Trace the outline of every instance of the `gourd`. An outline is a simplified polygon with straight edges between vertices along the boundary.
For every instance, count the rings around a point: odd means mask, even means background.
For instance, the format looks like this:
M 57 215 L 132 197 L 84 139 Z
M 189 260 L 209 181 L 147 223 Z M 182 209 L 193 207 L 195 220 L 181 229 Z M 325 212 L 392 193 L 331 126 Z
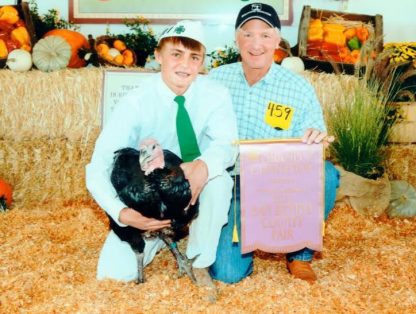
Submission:
M 76 31 L 65 29 L 54 29 L 44 34 L 44 38 L 51 36 L 58 36 L 62 38 L 70 45 L 71 49 L 71 56 L 67 67 L 72 68 L 78 68 L 82 67 L 86 65 L 86 61 L 78 56 L 78 50 L 82 48 L 89 49 L 89 44 L 87 38 L 82 34 Z
M 0 212 L 3 211 L 5 211 L 9 206 L 10 208 L 13 199 L 12 198 L 12 189 L 10 185 L 6 182 L 0 178 Z
M 6 64 L 10 70 L 18 72 L 24 72 L 30 70 L 32 66 L 32 54 L 27 51 L 23 49 L 15 49 L 9 53 Z
M 14 24 L 19 20 L 19 16 L 18 11 L 13 7 L 8 5 L 0 8 L 0 21 L 4 21 L 12 25 Z
M 30 36 L 25 26 L 20 26 L 11 31 L 10 35 L 11 39 L 18 43 L 19 43 L 19 47 L 25 46 L 29 46 L 30 48 Z
M 390 182 L 391 188 L 391 194 L 389 207 L 387 212 L 389 217 L 412 217 L 416 216 L 416 191 L 414 187 L 405 181 L 397 181 L 395 180 Z
M 330 23 L 326 23 L 323 27 L 324 32 L 324 36 L 323 38 L 324 42 L 332 44 L 339 46 L 345 46 L 346 40 L 346 35 L 344 34 L 345 28 L 344 26 L 340 24 Z
M 324 32 L 323 29 L 323 24 L 321 19 L 312 19 L 310 23 L 309 22 L 308 35 L 308 41 L 322 41 Z
M 131 66 L 135 64 L 135 55 L 133 51 L 127 47 L 125 42 L 119 39 L 114 38 L 107 36 L 102 36 L 96 39 L 96 49 L 100 61 L 105 64 L 108 63 L 112 65 L 122 66 L 127 67 Z
M 66 40 L 61 37 L 57 36 L 48 36 L 48 37 L 41 39 L 37 42 L 33 48 L 32 56 L 34 65 L 40 70 L 44 72 L 48 72 L 57 70 L 62 69 L 67 67 L 71 57 L 72 52 L 71 47 Z
M 296 73 L 300 73 L 304 71 L 305 69 L 304 63 L 302 59 L 298 57 L 293 56 L 292 52 L 291 51 L 290 45 L 288 41 L 284 39 L 283 38 L 280 44 L 280 49 L 286 52 L 287 56 L 283 58 L 280 64 L 281 66 L 290 70 Z
M 0 39 L 0 59 L 3 59 L 7 57 L 8 55 L 8 50 L 6 44 L 3 39 Z
M 281 66 L 290 70 L 296 73 L 300 73 L 304 71 L 305 69 L 304 63 L 301 58 L 292 56 L 291 56 L 283 59 Z

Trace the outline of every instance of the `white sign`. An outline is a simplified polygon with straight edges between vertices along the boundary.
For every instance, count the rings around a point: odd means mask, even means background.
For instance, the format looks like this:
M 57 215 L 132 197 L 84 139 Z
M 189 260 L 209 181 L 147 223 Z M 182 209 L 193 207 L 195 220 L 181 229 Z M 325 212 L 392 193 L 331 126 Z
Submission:
M 130 90 L 135 89 L 140 87 L 141 83 L 144 80 L 155 74 L 155 72 L 143 72 L 143 70 L 122 69 L 116 70 L 104 70 L 103 89 L 101 103 L 102 107 L 101 114 L 102 112 L 101 123 L 102 121 L 101 127 L 103 128 L 115 107 L 119 102 L 121 97 L 125 96 Z
M 10 0 L 0 0 L 0 6 L 9 5 L 17 5 L 17 2 L 19 1 L 15 0 L 16 1 Z

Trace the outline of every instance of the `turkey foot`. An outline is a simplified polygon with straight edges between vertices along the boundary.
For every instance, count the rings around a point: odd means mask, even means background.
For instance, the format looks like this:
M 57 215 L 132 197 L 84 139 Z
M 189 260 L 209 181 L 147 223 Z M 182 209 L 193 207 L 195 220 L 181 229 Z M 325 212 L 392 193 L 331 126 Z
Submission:
M 175 241 L 174 241 L 168 236 L 162 232 L 160 232 L 159 236 L 166 244 L 169 248 L 173 255 L 174 255 L 178 265 L 178 269 L 179 275 L 180 277 L 184 275 L 186 273 L 191 280 L 195 283 L 196 283 L 196 279 L 193 272 L 192 267 L 192 263 L 194 259 L 190 260 L 180 252 Z
M 136 283 L 137 284 L 144 283 L 144 270 L 143 272 L 144 266 L 143 268 L 144 253 L 142 252 L 135 252 L 136 257 L 137 261 L 138 273 L 138 277 Z

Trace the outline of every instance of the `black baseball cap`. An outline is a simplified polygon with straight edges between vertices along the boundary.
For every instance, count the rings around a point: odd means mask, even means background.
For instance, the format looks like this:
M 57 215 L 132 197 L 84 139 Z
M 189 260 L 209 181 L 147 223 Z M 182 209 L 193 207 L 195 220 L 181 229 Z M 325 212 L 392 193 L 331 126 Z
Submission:
M 275 9 L 271 6 L 266 4 L 260 3 L 253 3 L 245 6 L 241 9 L 237 17 L 235 25 L 235 29 L 237 29 L 243 25 L 243 24 L 252 19 L 259 19 L 265 22 L 271 26 L 276 28 L 281 29 L 281 24 L 277 13 Z

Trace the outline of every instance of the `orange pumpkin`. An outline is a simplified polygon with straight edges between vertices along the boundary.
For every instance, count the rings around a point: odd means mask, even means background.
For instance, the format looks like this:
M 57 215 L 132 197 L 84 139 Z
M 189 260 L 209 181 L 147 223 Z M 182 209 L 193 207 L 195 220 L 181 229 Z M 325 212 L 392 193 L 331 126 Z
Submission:
M 64 29 L 55 29 L 46 33 L 44 36 L 45 37 L 53 35 L 62 37 L 64 39 L 70 44 L 72 53 L 67 68 L 78 68 L 82 67 L 86 65 L 86 61 L 78 56 L 78 50 L 81 48 L 89 49 L 89 44 L 87 38 L 82 34 L 76 31 Z
M 10 185 L 4 181 L 5 180 L 0 179 L 0 209 L 2 209 L 2 205 L 1 202 L 4 201 L 6 206 L 6 207 L 10 207 L 12 202 L 12 189 Z

